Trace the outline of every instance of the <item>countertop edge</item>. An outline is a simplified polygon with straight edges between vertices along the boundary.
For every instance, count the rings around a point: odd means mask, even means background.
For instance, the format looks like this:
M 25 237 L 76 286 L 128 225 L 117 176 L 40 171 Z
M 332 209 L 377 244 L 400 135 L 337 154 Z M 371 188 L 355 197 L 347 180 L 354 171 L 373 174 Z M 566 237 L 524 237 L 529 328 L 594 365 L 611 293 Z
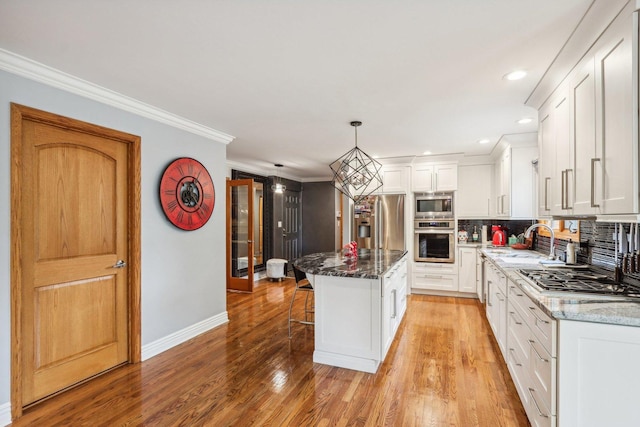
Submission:
M 358 258 L 355 263 L 350 263 L 346 257 L 340 255 L 339 251 L 333 252 L 323 252 L 306 255 L 293 261 L 294 266 L 307 274 L 335 277 L 340 277 L 362 279 L 370 279 L 377 280 L 384 276 L 392 267 L 408 254 L 408 250 L 381 250 L 373 249 L 373 256 L 377 257 L 380 251 L 384 252 L 381 258 L 382 265 L 374 263 L 374 273 L 369 265 L 371 253 L 367 259 L 363 256 Z M 316 264 L 323 263 L 320 265 L 308 266 L 305 261 Z M 335 265 L 324 265 L 329 259 Z M 350 266 L 354 267 L 353 271 L 348 270 Z M 346 266 L 347 270 L 340 270 Z M 362 266 L 365 268 L 358 268 Z
M 531 266 L 506 266 L 496 260 L 497 256 L 491 254 L 491 248 L 480 248 L 483 254 L 487 257 L 539 307 L 543 312 L 557 320 L 566 320 L 640 327 L 640 302 L 633 300 L 614 300 L 592 296 L 582 297 L 570 293 L 567 297 L 554 295 L 544 295 L 516 271 L 521 268 L 526 268 Z M 540 254 L 541 259 L 544 259 L 544 255 Z

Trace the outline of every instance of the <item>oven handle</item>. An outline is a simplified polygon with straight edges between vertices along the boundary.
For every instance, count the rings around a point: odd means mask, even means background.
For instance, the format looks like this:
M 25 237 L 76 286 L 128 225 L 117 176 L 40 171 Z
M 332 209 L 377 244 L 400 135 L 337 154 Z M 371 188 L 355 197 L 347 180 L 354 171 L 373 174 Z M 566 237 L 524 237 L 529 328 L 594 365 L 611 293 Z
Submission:
M 454 231 L 450 229 L 446 229 L 442 230 L 414 230 L 414 234 L 454 234 Z

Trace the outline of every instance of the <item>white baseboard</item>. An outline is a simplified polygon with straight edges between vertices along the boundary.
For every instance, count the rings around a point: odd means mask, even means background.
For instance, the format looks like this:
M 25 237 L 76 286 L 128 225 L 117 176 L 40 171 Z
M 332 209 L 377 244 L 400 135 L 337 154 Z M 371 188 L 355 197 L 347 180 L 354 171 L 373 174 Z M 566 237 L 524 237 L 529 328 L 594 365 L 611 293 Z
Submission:
M 224 310 L 224 312 L 183 329 L 146 345 L 142 345 L 142 361 L 146 360 L 167 350 L 201 334 L 209 330 L 228 322 L 228 312 Z
M 11 407 L 10 402 L 6 402 L 8 403 L 1 404 L 0 407 L 0 426 L 5 426 L 11 423 Z
M 371 373 L 376 373 L 379 366 L 380 362 L 376 360 L 357 357 L 315 350 L 313 354 L 313 362 L 322 364 Z

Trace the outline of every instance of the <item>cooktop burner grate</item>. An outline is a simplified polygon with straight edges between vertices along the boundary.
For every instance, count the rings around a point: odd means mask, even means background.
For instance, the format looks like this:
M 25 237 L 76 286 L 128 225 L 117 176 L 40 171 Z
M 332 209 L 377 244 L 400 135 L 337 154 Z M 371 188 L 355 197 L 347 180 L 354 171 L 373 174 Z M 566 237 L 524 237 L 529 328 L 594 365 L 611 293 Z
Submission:
M 621 283 L 617 283 L 605 275 L 598 274 L 588 271 L 578 271 L 526 269 L 519 269 L 520 274 L 532 281 L 540 288 L 544 291 L 557 291 L 594 294 L 607 295 L 615 295 L 627 297 L 640 298 L 640 288 L 627 284 Z

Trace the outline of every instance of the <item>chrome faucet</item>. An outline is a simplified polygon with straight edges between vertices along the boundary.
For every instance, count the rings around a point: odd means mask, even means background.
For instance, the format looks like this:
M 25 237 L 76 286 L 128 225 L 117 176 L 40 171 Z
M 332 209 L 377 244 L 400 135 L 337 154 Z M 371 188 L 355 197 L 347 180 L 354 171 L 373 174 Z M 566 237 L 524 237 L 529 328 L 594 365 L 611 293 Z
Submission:
M 544 227 L 548 229 L 550 233 L 550 252 L 548 258 L 552 260 L 555 259 L 554 246 L 555 234 L 552 228 L 549 226 L 545 224 L 541 223 L 537 223 L 532 225 L 525 231 L 525 238 L 529 238 L 532 230 L 539 227 Z

